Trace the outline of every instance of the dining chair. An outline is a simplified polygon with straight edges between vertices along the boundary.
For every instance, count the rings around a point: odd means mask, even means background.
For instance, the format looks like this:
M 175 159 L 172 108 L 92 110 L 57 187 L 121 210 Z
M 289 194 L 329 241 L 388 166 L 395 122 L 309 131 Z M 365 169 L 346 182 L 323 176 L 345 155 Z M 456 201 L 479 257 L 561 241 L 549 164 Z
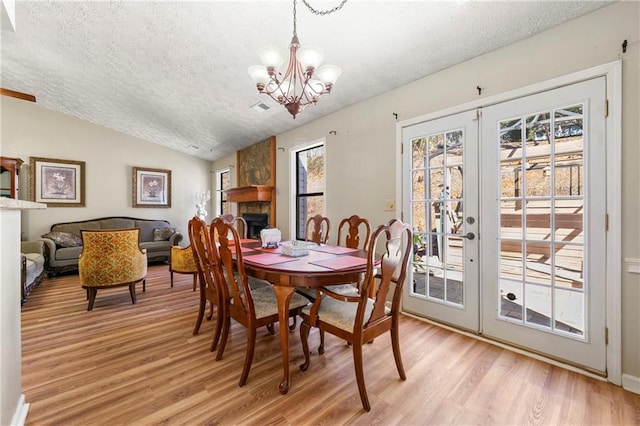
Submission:
M 327 243 L 329 237 L 330 227 L 330 221 L 327 217 L 317 214 L 308 219 L 306 223 L 304 236 L 304 240 L 320 244 L 320 243 L 325 244 Z
M 330 221 L 327 217 L 317 214 L 308 219 L 306 223 L 304 235 L 304 240 L 307 241 L 319 244 L 326 244 L 328 240 L 330 228 Z M 297 293 L 307 298 L 311 302 L 315 301 L 316 294 L 316 290 L 314 289 L 303 287 L 296 288 Z
M 338 226 L 337 245 L 354 249 L 366 249 L 371 235 L 371 227 L 368 220 L 357 215 L 353 215 L 349 217 L 342 219 Z M 359 290 L 356 283 L 345 283 L 323 287 L 336 294 L 349 295 L 357 295 Z M 324 346 L 324 332 L 320 329 L 320 344 L 318 348 L 318 353 L 323 354 L 325 349 Z M 315 296 L 311 298 L 315 301 Z M 369 297 L 373 297 L 372 293 Z M 309 294 L 306 295 L 309 299 Z
M 357 215 L 342 219 L 338 227 L 337 245 L 353 249 L 362 249 L 366 250 L 371 234 L 371 227 L 368 220 Z M 351 283 L 345 283 L 326 287 L 335 293 L 351 295 L 358 292 L 358 288 Z M 369 297 L 374 297 L 371 293 Z
M 356 296 L 348 296 L 337 294 L 325 289 L 320 292 L 327 297 L 317 297 L 313 305 L 305 307 L 301 310 L 302 322 L 300 328 L 300 334 L 305 360 L 300 369 L 305 372 L 310 364 L 308 340 L 309 331 L 312 326 L 346 340 L 352 346 L 356 379 L 362 404 L 365 411 L 371 411 L 365 384 L 362 353 L 364 344 L 389 331 L 395 362 L 401 380 L 407 380 L 401 357 L 399 331 L 398 327 L 403 287 L 407 272 L 407 268 L 412 246 L 412 232 L 410 226 L 394 218 L 386 224 L 380 226 L 374 231 L 368 246 L 367 269 L 360 286 L 361 292 Z M 369 297 L 369 288 L 375 286 L 375 298 Z M 376 251 L 381 255 L 379 264 L 376 263 Z M 385 306 L 389 299 L 390 307 Z
M 124 286 L 128 286 L 132 303 L 136 304 L 135 284 L 142 282 L 144 292 L 146 288 L 147 262 L 146 249 L 141 249 L 139 245 L 139 228 L 132 229 L 102 230 L 81 230 L 83 246 L 78 263 L 80 284 L 86 291 L 88 302 L 88 312 L 93 309 L 98 289 L 103 289 Z
M 247 329 L 247 345 L 243 369 L 240 377 L 239 386 L 243 386 L 246 382 L 250 371 L 255 348 L 256 332 L 258 328 L 278 322 L 278 308 L 275 294 L 272 286 L 262 286 L 252 289 L 249 283 L 249 278 L 245 270 L 240 237 L 236 229 L 221 218 L 217 218 L 212 221 L 210 232 L 218 235 L 218 244 L 212 244 L 213 262 L 214 268 L 225 305 L 222 335 L 216 358 L 217 361 L 223 356 L 230 327 L 231 317 Z M 294 293 L 290 300 L 289 317 L 294 317 L 298 315 L 303 307 L 309 303 L 306 298 Z M 288 328 L 281 327 L 281 332 L 288 332 Z
M 205 222 L 196 215 L 188 223 L 188 233 L 190 241 L 190 245 L 199 280 L 200 298 L 198 317 L 194 328 L 193 335 L 197 335 L 199 331 L 205 313 L 207 301 L 209 302 L 210 309 L 206 319 L 211 320 L 215 309 L 216 313 L 216 326 L 211 347 L 211 351 L 216 350 L 221 334 L 224 317 L 224 304 L 221 299 L 221 294 L 218 290 L 218 284 L 215 280 L 214 265 L 213 255 L 211 251 L 211 244 L 209 231 Z

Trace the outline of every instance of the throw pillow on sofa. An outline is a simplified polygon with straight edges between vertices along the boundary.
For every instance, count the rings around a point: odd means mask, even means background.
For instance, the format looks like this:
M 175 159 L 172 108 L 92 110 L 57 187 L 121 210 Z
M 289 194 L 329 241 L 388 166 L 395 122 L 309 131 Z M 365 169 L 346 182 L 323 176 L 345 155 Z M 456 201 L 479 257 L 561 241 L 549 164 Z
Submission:
M 41 236 L 41 237 L 53 240 L 55 242 L 56 246 L 65 248 L 68 247 L 76 247 L 82 245 L 82 241 L 81 237 L 71 233 L 63 232 L 50 232 Z
M 176 228 L 172 228 L 166 227 L 168 228 L 154 228 L 153 233 L 154 237 L 154 241 L 165 241 L 170 239 L 176 231 Z

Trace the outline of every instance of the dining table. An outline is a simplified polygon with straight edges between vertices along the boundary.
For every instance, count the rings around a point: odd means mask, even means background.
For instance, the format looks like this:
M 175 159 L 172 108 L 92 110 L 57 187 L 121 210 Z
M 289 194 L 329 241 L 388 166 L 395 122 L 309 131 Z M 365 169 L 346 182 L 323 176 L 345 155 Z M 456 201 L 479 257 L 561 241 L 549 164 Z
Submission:
M 289 335 L 288 330 L 289 306 L 291 297 L 298 287 L 314 288 L 331 285 L 347 283 L 356 283 L 361 280 L 367 267 L 367 251 L 339 246 L 304 242 L 295 242 L 294 244 L 308 247 L 308 253 L 300 256 L 291 256 L 282 253 L 284 242 L 274 248 L 263 248 L 260 240 L 249 240 L 245 239 L 240 241 L 244 266 L 248 275 L 268 281 L 272 284 L 277 299 L 278 313 L 280 328 L 280 341 L 282 353 L 283 371 L 283 378 L 279 385 L 280 394 L 286 394 L 290 387 L 289 360 Z

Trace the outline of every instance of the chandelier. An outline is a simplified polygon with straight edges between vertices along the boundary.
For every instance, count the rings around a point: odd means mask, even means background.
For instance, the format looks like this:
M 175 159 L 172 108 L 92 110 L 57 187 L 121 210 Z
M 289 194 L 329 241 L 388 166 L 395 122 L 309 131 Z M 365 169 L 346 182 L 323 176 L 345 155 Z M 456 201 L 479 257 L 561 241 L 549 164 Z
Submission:
M 293 0 L 293 35 L 289 48 L 289 61 L 284 75 L 281 70 L 286 58 L 285 51 L 275 46 L 266 46 L 260 49 L 258 53 L 263 65 L 256 65 L 249 67 L 248 71 L 254 81 L 259 92 L 268 95 L 277 102 L 284 106 L 294 118 L 309 104 L 316 104 L 322 95 L 329 94 L 341 73 L 341 69 L 334 65 L 324 65 L 319 67 L 324 58 L 324 52 L 319 48 L 312 46 L 301 47 L 297 36 L 296 17 L 296 0 Z M 326 15 L 340 9 L 348 0 L 343 0 L 339 6 L 327 11 L 316 11 L 306 1 L 302 0 L 313 13 L 320 15 Z

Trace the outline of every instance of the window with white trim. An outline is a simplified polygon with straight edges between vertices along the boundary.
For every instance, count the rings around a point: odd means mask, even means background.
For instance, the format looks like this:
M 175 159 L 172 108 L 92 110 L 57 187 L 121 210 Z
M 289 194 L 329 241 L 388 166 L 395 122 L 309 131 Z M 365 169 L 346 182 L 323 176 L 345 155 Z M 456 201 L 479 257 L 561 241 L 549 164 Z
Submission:
M 295 185 L 293 205 L 295 206 L 295 237 L 301 241 L 304 237 L 304 232 L 306 223 L 309 217 L 319 214 L 324 214 L 325 210 L 325 150 L 324 143 L 320 143 L 297 150 L 293 152 L 292 171 L 292 175 L 295 180 Z

